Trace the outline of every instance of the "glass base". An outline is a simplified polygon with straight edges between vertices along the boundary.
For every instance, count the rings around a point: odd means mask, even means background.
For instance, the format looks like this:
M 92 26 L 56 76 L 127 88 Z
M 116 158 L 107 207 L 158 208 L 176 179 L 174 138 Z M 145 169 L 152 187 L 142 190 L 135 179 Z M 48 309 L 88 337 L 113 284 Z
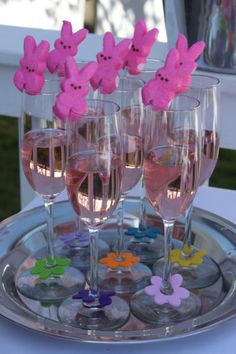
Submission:
M 89 306 L 84 305 L 83 301 L 80 299 L 72 299 L 71 297 L 62 302 L 59 308 L 58 313 L 59 319 L 64 323 L 68 324 L 72 326 L 77 327 L 88 330 L 113 330 L 122 327 L 128 320 L 130 313 L 129 306 L 126 301 L 122 299 L 117 296 L 114 296 L 110 305 L 105 306 L 101 308 Z
M 154 301 L 154 297 L 146 294 L 143 289 L 137 293 L 132 296 L 130 305 L 131 311 L 136 317 L 145 322 L 152 324 L 163 326 L 173 324 L 184 321 L 188 319 L 193 318 L 199 315 L 201 310 L 201 302 L 198 297 L 191 293 L 187 299 L 183 299 L 179 307 L 174 307 L 169 304 L 158 305 Z
M 40 278 L 36 275 L 32 275 L 30 269 L 23 271 L 17 271 L 15 282 L 18 293 L 19 292 L 24 296 L 33 300 L 37 300 L 43 302 L 54 302 L 61 301 L 67 297 L 73 294 L 78 290 L 84 287 L 85 283 L 85 278 L 83 274 L 78 270 L 70 266 L 67 266 L 63 275 L 57 277 L 53 276 L 45 280 Z
M 183 281 L 182 286 L 190 290 L 199 289 L 206 287 L 208 287 L 213 284 L 218 280 L 221 275 L 221 272 L 219 267 L 212 258 L 204 255 L 202 265 L 194 266 L 190 268 L 186 267 L 182 267 L 176 263 L 172 265 L 172 269 L 171 271 L 172 275 L 178 273 L 183 277 Z M 163 275 L 164 263 L 164 258 L 163 258 L 156 261 L 153 266 L 153 274 L 161 276 Z
M 72 266 L 81 270 L 84 271 L 88 269 L 90 265 L 90 248 L 89 244 L 85 244 L 78 239 L 76 239 L 72 241 L 74 242 L 57 245 L 56 251 L 61 257 L 65 257 L 70 259 L 71 260 L 71 264 Z M 108 244 L 104 241 L 99 239 L 98 244 L 98 257 L 101 258 L 105 256 L 110 250 L 110 248 Z
M 127 244 L 127 249 L 132 252 L 133 255 L 139 257 L 141 261 L 141 262 L 146 264 L 151 265 L 155 262 L 160 258 L 164 256 L 164 241 L 162 236 L 157 236 L 157 238 L 153 239 L 146 237 L 142 239 L 137 239 L 133 236 Z
M 103 290 L 112 290 L 119 294 L 132 294 L 148 285 L 150 282 L 150 278 L 152 275 L 150 268 L 143 264 L 139 263 L 134 263 L 132 267 L 128 268 L 118 267 L 114 269 L 109 268 L 105 265 L 99 265 L 98 270 L 98 279 L 99 287 Z

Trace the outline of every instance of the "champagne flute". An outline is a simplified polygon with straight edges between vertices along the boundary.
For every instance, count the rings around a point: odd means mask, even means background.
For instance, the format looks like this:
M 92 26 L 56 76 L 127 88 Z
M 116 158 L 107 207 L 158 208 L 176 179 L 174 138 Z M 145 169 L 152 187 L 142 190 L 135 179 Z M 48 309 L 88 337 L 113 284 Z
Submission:
M 43 199 L 46 214 L 47 226 L 46 234 L 47 242 L 47 251 L 42 250 L 34 256 L 27 258 L 23 263 L 17 272 L 15 280 L 17 289 L 22 295 L 35 300 L 46 301 L 58 301 L 75 292 L 76 289 L 84 286 L 85 279 L 83 274 L 78 270 L 70 266 L 70 259 L 61 257 L 55 253 L 55 249 L 54 245 L 55 239 L 53 222 L 54 206 L 55 197 L 65 188 L 65 177 L 64 179 L 67 152 L 66 151 L 67 143 L 65 123 L 55 116 L 52 109 L 59 89 L 60 80 L 47 80 L 41 93 L 35 96 L 31 96 L 23 93 L 22 100 L 22 113 L 20 121 L 20 153 L 23 171 L 30 185 Z
M 139 257 L 142 262 L 146 264 L 151 265 L 159 258 L 163 257 L 163 240 L 162 236 L 158 236 L 160 230 L 156 227 L 154 227 L 148 224 L 147 215 L 147 203 L 145 191 L 144 186 L 143 175 L 142 175 L 140 187 L 140 208 L 139 223 L 138 227 L 130 227 L 124 234 L 131 236 L 129 241 L 127 244 L 127 249 L 131 251 L 135 255 Z M 146 62 L 142 67 L 139 72 L 133 77 L 135 77 L 144 81 L 144 83 L 155 77 L 156 71 L 164 65 L 163 61 L 159 59 L 148 58 Z M 128 72 L 129 67 L 125 67 L 125 74 L 132 77 Z
M 200 132 L 199 101 L 192 97 L 186 96 L 176 96 L 167 110 L 154 112 L 149 108 L 150 115 L 147 125 L 147 138 L 145 144 L 144 171 L 144 184 L 149 201 L 163 220 L 164 228 L 164 240 L 165 262 L 162 276 L 152 276 L 150 285 L 133 295 L 131 302 L 131 309 L 135 316 L 149 323 L 157 323 L 161 325 L 168 325 L 194 317 L 200 313 L 201 305 L 199 298 L 181 286 L 182 278 L 179 274 L 172 275 L 170 254 L 174 224 L 177 217 L 181 215 L 189 205 L 198 186 L 201 137 Z
M 143 85 L 143 81 L 132 77 L 121 77 L 119 81 L 118 87 L 114 93 L 108 96 L 114 101 L 118 103 L 121 108 L 121 121 L 123 132 L 124 174 L 122 185 L 122 194 L 120 203 L 117 210 L 117 241 L 115 247 L 115 252 L 108 253 L 107 257 L 100 259 L 99 272 L 98 270 L 99 282 L 102 289 L 108 290 L 112 289 L 121 294 L 128 294 L 134 292 L 148 284 L 151 274 L 150 268 L 140 262 L 140 259 L 131 253 L 126 251 L 125 247 L 124 228 L 124 201 L 127 194 L 139 181 L 142 175 L 143 161 L 143 153 L 145 129 L 145 125 L 144 108 L 142 103 L 141 92 Z
M 201 153 L 201 159 L 199 181 L 199 186 L 203 185 L 210 177 L 213 172 L 217 162 L 219 152 L 220 140 L 220 121 L 219 117 L 220 95 L 220 82 L 216 77 L 205 75 L 193 74 L 191 86 L 188 91 L 188 94 L 195 97 L 200 101 L 201 109 L 202 152 Z M 194 242 L 193 235 L 191 228 L 191 219 L 193 207 L 193 199 L 188 209 L 186 209 L 184 218 L 185 222 L 184 237 L 182 249 L 176 249 L 172 250 L 173 273 L 180 273 L 183 277 L 183 285 L 189 289 L 195 289 L 204 288 L 214 284 L 221 275 L 220 269 L 216 262 L 206 254 L 206 250 L 196 248 L 192 246 Z M 161 260 L 153 266 L 154 274 L 160 274 L 161 270 L 160 263 L 165 261 Z
M 129 316 L 129 307 L 126 301 L 116 296 L 114 291 L 105 292 L 99 289 L 97 278 L 98 264 L 98 233 L 105 222 L 115 210 L 120 199 L 123 171 L 122 136 L 120 129 L 119 116 L 119 106 L 111 101 L 99 100 L 88 100 L 88 109 L 86 113 L 79 121 L 75 123 L 71 154 L 68 159 L 66 173 L 66 183 L 69 199 L 75 211 L 86 224 L 89 230 L 90 236 L 90 267 L 88 283 L 88 288 L 80 291 L 64 301 L 59 308 L 59 317 L 62 322 L 70 324 L 74 326 L 90 330 L 97 329 L 107 329 L 111 330 L 122 326 L 127 320 Z

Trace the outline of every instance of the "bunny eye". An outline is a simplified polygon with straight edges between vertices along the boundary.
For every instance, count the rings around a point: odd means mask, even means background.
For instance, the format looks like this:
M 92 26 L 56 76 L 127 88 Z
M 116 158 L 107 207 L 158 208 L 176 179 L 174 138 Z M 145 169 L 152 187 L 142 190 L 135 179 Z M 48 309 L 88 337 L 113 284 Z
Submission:
M 60 44 L 63 45 L 64 44 L 63 41 L 60 41 Z
M 111 56 L 108 56 L 108 59 L 111 59 Z
M 80 89 L 83 87 L 80 85 L 77 87 Z
M 74 87 L 74 84 L 72 83 L 69 85 L 72 87 Z
M 159 78 L 161 75 L 159 72 L 158 74 Z
M 165 81 L 168 82 L 169 81 L 168 78 L 165 78 Z

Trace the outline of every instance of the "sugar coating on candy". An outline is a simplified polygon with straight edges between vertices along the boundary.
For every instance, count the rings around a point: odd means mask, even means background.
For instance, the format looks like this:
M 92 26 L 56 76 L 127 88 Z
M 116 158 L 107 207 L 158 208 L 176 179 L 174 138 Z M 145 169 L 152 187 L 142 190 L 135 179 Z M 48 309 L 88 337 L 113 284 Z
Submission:
M 49 43 L 43 39 L 37 46 L 35 39 L 31 36 L 27 35 L 24 40 L 24 56 L 20 60 L 20 66 L 14 75 L 13 80 L 15 85 L 21 92 L 24 91 L 30 95 L 36 95 L 41 91 L 45 81 L 44 75 L 47 65 L 46 65 L 48 54 L 50 47 Z
M 169 52 L 166 59 L 163 67 L 157 70 L 155 77 L 147 82 L 142 89 L 142 97 L 144 105 L 152 105 L 153 111 L 164 110 L 168 108 L 169 103 L 176 95 L 179 91 L 182 86 L 184 79 L 192 74 L 196 67 L 196 63 L 191 61 L 187 62 L 182 65 L 179 65 L 179 53 L 176 48 L 172 48 Z
M 68 119 L 72 121 L 80 118 L 86 111 L 87 105 L 85 97 L 89 91 L 89 87 L 88 85 L 89 81 L 94 74 L 97 68 L 98 64 L 95 62 L 90 62 L 85 65 L 79 70 L 75 61 L 73 57 L 67 57 L 65 64 L 65 74 L 66 78 L 62 81 L 61 86 L 62 92 L 57 95 L 55 104 L 53 108 L 54 113 L 61 119 L 64 120 Z
M 118 87 L 119 70 L 123 68 L 125 58 L 128 52 L 131 40 L 127 39 L 122 40 L 117 44 L 115 44 L 115 38 L 111 32 L 106 32 L 103 38 L 103 50 L 97 54 L 98 69 L 94 75 L 91 80 L 91 84 L 94 90 L 100 88 L 101 94 L 110 94 Z
M 88 33 L 88 30 L 84 28 L 74 33 L 73 34 L 71 22 L 67 21 L 63 21 L 63 24 L 61 30 L 61 36 L 55 41 L 54 45 L 55 49 L 52 50 L 49 54 L 47 63 L 48 69 L 51 73 L 57 73 L 62 78 L 65 74 L 65 61 L 68 56 L 73 56 L 73 57 L 77 54 L 79 45 L 86 37 Z
M 146 62 L 148 56 L 157 38 L 159 32 L 158 29 L 154 28 L 149 31 L 147 29 L 145 21 L 140 18 L 136 23 L 134 33 L 132 40 L 132 44 L 127 55 L 125 59 L 125 65 L 127 69 L 130 74 L 135 75 L 139 74 L 142 67 Z
M 205 42 L 203 41 L 198 41 L 192 45 L 193 46 L 188 47 L 188 43 L 186 38 L 181 32 L 178 36 L 176 43 L 176 49 L 178 50 L 179 54 L 179 61 L 178 66 L 184 65 L 189 62 L 195 63 L 196 68 L 197 67 L 196 60 L 200 55 L 203 51 L 205 47 Z M 178 91 L 178 93 L 182 93 L 186 92 L 189 88 L 191 84 L 191 74 L 183 78 L 183 82 Z

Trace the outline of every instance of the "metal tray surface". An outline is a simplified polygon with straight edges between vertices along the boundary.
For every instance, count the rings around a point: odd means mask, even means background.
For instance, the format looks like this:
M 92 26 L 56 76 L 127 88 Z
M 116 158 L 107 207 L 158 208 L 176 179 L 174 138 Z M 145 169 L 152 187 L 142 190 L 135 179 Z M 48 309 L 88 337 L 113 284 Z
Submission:
M 42 304 L 37 301 L 27 299 L 17 293 L 14 282 L 14 278 L 18 268 L 27 257 L 31 257 L 46 246 L 45 227 L 45 212 L 43 206 L 17 214 L 7 219 L 0 224 L 0 314 L 15 323 L 41 333 L 70 340 L 103 343 L 134 343 L 158 341 L 175 339 L 199 333 L 210 329 L 236 316 L 236 226 L 223 218 L 197 208 L 194 209 L 192 224 L 194 235 L 194 245 L 199 248 L 204 248 L 217 263 L 221 269 L 223 277 L 218 282 L 202 291 L 202 297 L 206 296 L 208 300 L 214 297 L 218 291 L 219 298 L 215 305 L 210 308 L 199 316 L 174 325 L 160 327 L 144 323 L 131 315 L 128 323 L 118 330 L 114 331 L 99 331 L 95 330 L 89 331 L 76 328 L 59 322 L 57 315 L 57 304 Z M 75 223 L 76 216 L 68 201 L 55 203 L 55 230 L 58 237 Z M 137 226 L 139 211 L 138 200 L 134 198 L 127 198 L 125 205 L 125 224 L 131 226 Z M 112 217 L 101 232 L 101 238 L 112 244 L 115 236 L 115 217 Z M 148 218 L 154 225 L 161 225 L 160 220 L 150 206 L 148 212 Z M 180 219 L 177 225 L 177 235 L 183 226 Z

